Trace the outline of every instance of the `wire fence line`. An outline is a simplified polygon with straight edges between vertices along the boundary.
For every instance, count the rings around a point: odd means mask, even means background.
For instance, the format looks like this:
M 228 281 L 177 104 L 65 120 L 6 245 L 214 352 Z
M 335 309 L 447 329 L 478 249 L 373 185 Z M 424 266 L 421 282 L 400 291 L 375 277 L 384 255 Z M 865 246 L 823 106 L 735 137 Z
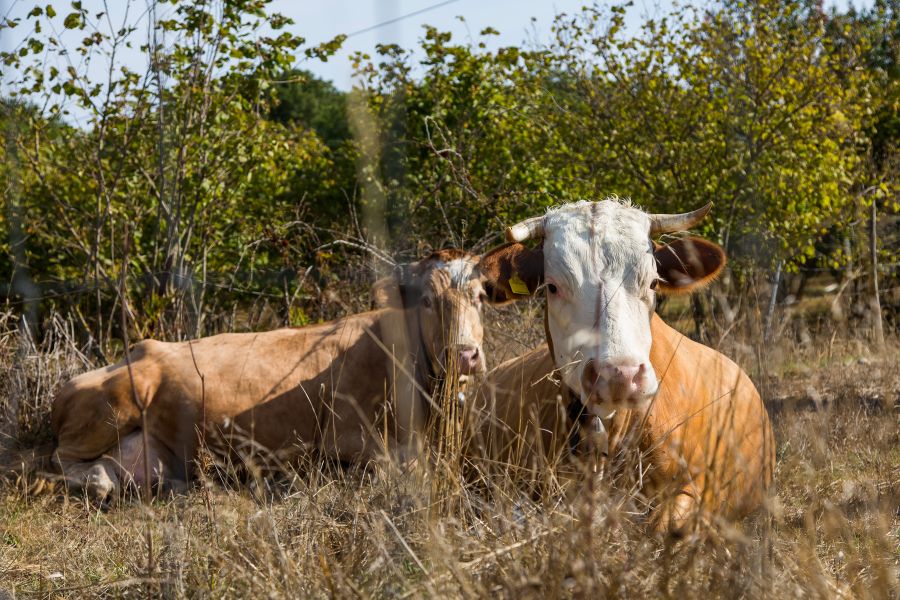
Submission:
M 164 269 L 131 275 L 128 279 L 149 282 L 158 282 L 161 277 L 171 278 L 177 288 L 183 289 L 200 287 L 225 290 L 231 292 L 265 298 L 281 299 L 285 298 L 285 292 L 276 293 L 263 291 L 258 288 L 239 286 L 234 283 L 239 279 L 252 280 L 256 279 L 269 281 L 261 285 L 285 284 L 296 278 L 298 283 L 302 284 L 313 267 L 309 266 L 305 269 L 286 267 L 275 269 L 263 269 L 253 268 L 251 272 L 225 271 L 204 271 L 202 276 L 179 273 Z M 28 295 L 15 291 L 15 284 L 11 283 L 0 285 L 0 296 L 4 305 L 15 306 L 60 298 L 77 297 L 105 290 L 118 291 L 119 282 L 108 278 L 88 284 L 83 283 L 84 279 L 78 280 L 51 278 L 46 278 L 38 281 L 29 279 L 27 284 L 38 289 L 63 286 L 68 289 L 37 295 Z M 338 239 L 318 246 L 317 250 L 341 246 L 364 252 L 376 258 L 380 263 L 393 268 L 398 262 L 391 254 L 364 241 Z M 361 261 L 361 269 L 378 273 L 370 267 L 370 263 Z M 12 300 L 16 296 L 27 296 L 16 300 Z
M 5 306 L 19 306 L 32 302 L 41 302 L 49 300 L 82 296 L 106 290 L 115 292 L 119 287 L 116 281 L 110 280 L 88 284 L 79 284 L 67 289 L 16 299 L 12 299 L 22 295 L 14 290 L 14 284 L 6 284 L 0 288 L 0 293 L 4 298 L 1 303 Z M 257 288 L 244 287 L 229 283 L 217 283 L 214 279 L 226 280 L 234 279 L 234 274 L 226 272 L 207 272 L 203 278 L 186 275 L 176 275 L 173 279 L 180 281 L 175 287 L 182 290 L 193 288 L 219 289 L 240 294 L 263 298 L 282 299 L 286 296 L 284 292 L 278 293 L 263 291 Z M 273 269 L 271 270 L 255 270 L 253 276 L 263 278 L 275 276 L 282 282 L 288 282 L 295 277 L 302 284 L 302 271 L 292 271 L 285 269 Z M 31 285 L 41 288 L 72 285 L 72 280 L 54 279 L 45 279 L 38 281 L 31 281 Z M 173 273 L 165 271 L 157 271 L 133 277 L 148 280 L 165 275 L 171 277 Z M 868 291 L 847 290 L 841 295 L 849 297 L 871 296 Z M 804 270 L 820 273 L 831 272 L 845 273 L 843 269 L 812 268 Z M 900 289 L 900 285 L 879 289 L 879 294 L 884 297 Z M 896 268 L 900 263 L 893 263 L 886 265 L 879 265 L 879 270 L 886 271 L 890 268 Z
M 104 290 L 114 291 L 118 290 L 118 282 L 111 280 L 87 284 L 78 284 L 72 288 L 14 300 L 11 297 L 22 295 L 15 292 L 13 284 L 6 284 L 1 289 L 5 298 L 3 305 L 16 306 L 32 302 L 38 302 L 60 298 L 75 297 L 81 296 Z M 283 299 L 284 293 L 279 294 L 246 287 L 237 286 L 232 283 L 218 283 L 208 279 L 219 277 L 223 280 L 234 279 L 234 274 L 226 272 L 207 272 L 203 278 L 197 278 L 187 275 L 176 275 L 172 278 L 179 282 L 175 286 L 181 289 L 191 287 L 197 287 L 221 289 L 242 294 L 279 299 Z M 286 269 L 261 270 L 255 270 L 253 275 L 259 277 L 288 275 L 300 277 L 303 271 L 296 271 L 292 273 Z M 39 288 L 71 285 L 73 280 L 53 279 L 38 280 L 30 283 Z M 174 276 L 170 271 L 157 271 L 133 277 L 148 280 L 163 276 Z M 283 281 L 288 277 L 281 277 Z

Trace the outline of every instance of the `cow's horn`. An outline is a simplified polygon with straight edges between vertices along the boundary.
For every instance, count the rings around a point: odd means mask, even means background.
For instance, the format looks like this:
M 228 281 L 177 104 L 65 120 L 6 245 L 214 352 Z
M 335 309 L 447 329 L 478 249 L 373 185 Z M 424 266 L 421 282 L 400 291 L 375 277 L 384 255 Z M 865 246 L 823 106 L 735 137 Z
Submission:
M 544 233 L 544 216 L 539 216 L 527 219 L 507 228 L 506 233 L 506 240 L 512 242 L 521 242 L 531 238 L 536 238 L 543 237 Z
M 711 202 L 698 209 L 688 213 L 670 214 L 650 214 L 651 221 L 650 236 L 661 234 L 684 231 L 693 227 L 705 217 L 712 207 Z

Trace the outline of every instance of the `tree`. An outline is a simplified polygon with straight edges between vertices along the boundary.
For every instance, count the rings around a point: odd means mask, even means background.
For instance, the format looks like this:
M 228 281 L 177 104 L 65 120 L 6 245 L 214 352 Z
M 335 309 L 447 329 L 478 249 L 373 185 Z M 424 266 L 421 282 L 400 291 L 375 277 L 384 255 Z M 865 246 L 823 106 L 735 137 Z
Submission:
M 34 28 L 19 50 L 0 55 L 5 68 L 18 75 L 12 86 L 13 98 L 28 98 L 40 108 L 7 146 L 17 155 L 20 208 L 30 232 L 21 256 L 47 278 L 92 292 L 71 297 L 95 340 L 110 340 L 117 317 L 117 283 L 127 242 L 131 293 L 147 328 L 167 322 L 166 332 L 177 337 L 201 332 L 211 282 L 231 286 L 283 257 L 281 246 L 268 246 L 265 225 L 292 221 L 301 202 L 296 185 L 309 184 L 304 193 L 318 194 L 331 183 L 320 175 L 332 170 L 327 148 L 313 131 L 264 119 L 276 98 L 270 82 L 291 66 L 303 40 L 282 30 L 291 21 L 267 12 L 268 0 L 217 1 L 213 0 L 176 0 L 150 4 L 151 41 L 143 46 L 152 67 L 141 75 L 115 62 L 116 51 L 145 37 L 131 23 L 113 24 L 104 13 L 92 14 L 76 0 L 67 16 L 59 15 L 51 5 L 36 5 L 25 20 Z M 80 31 L 86 35 L 75 48 L 66 48 L 50 33 L 54 28 Z M 107 56 L 110 63 L 105 82 L 92 81 L 85 65 Z M 57 127 L 54 120 L 67 116 L 72 105 L 88 117 L 80 127 Z M 155 18 L 160 4 L 172 5 L 169 19 Z M 334 50 L 329 45 L 304 51 L 311 58 Z M 4 29 L 24 24 L 7 20 Z M 71 56 L 83 56 L 81 63 L 70 61 Z M 157 43 L 164 34 L 171 44 Z
M 726 2 L 710 12 L 682 7 L 661 19 L 646 21 L 636 36 L 624 27 L 628 5 L 586 9 L 574 16 L 561 16 L 555 25 L 556 41 L 549 49 L 526 51 L 510 47 L 490 53 L 477 46 L 453 44 L 450 35 L 428 28 L 422 46 L 425 56 L 417 69 L 400 47 L 381 46 L 378 66 L 361 56 L 357 58 L 383 142 L 379 176 L 395 223 L 413 222 L 437 234 L 464 222 L 463 237 L 474 240 L 500 229 L 498 221 L 508 221 L 565 199 L 629 196 L 651 211 L 685 211 L 712 199 L 718 205 L 707 231 L 722 240 L 738 265 L 771 266 L 782 260 L 794 265 L 813 253 L 815 241 L 827 226 L 850 221 L 870 96 L 869 73 L 861 67 L 865 48 L 835 44 L 826 34 L 827 21 L 813 5 L 767 0 L 753 3 Z
M 896 248 L 898 232 L 888 227 L 878 230 L 879 213 L 900 214 L 898 174 L 900 174 L 900 64 L 900 6 L 896 1 L 878 0 L 871 8 L 860 13 L 852 10 L 845 15 L 834 15 L 830 23 L 829 34 L 835 40 L 835 44 L 865 49 L 865 65 L 872 78 L 872 118 L 866 126 L 866 134 L 870 144 L 861 149 L 865 165 L 859 186 L 859 213 L 867 213 L 868 227 L 868 292 L 874 339 L 880 351 L 885 349 L 879 280 L 882 276 L 879 267 L 879 254 L 883 254 L 889 265 L 892 258 L 891 250 Z M 895 264 L 886 278 L 890 282 L 896 282 L 898 271 Z
M 347 95 L 334 87 L 331 83 L 318 78 L 308 71 L 293 69 L 283 73 L 280 77 L 281 82 L 275 85 L 277 103 L 270 109 L 270 119 L 282 123 L 296 123 L 313 130 L 329 147 L 333 148 L 350 140 L 352 136 L 347 115 Z
M 680 9 L 663 19 L 646 21 L 637 37 L 624 36 L 624 7 L 611 8 L 608 18 L 596 10 L 561 24 L 557 52 L 562 69 L 581 75 L 573 80 L 580 103 L 559 112 L 563 130 L 587 132 L 584 171 L 605 173 L 606 184 L 619 193 L 631 195 L 650 208 L 667 212 L 686 210 L 712 199 L 717 205 L 710 224 L 733 258 L 767 266 L 780 260 L 797 261 L 812 253 L 815 240 L 824 227 L 847 218 L 859 158 L 856 149 L 868 99 L 865 72 L 846 73 L 841 68 L 860 59 L 848 49 L 837 49 L 824 34 L 825 23 L 817 12 L 800 4 L 765 1 L 756 3 L 726 2 L 717 10 L 700 13 L 690 8 Z M 592 48 L 587 57 L 578 48 Z
M 476 46 L 453 43 L 451 34 L 428 27 L 422 44 L 424 72 L 417 76 L 407 52 L 395 45 L 379 46 L 380 65 L 361 55 L 356 58 L 368 98 L 368 107 L 376 121 L 382 149 L 376 176 L 386 196 L 389 226 L 394 238 L 402 241 L 410 229 L 438 244 L 482 244 L 496 238 L 504 223 L 523 217 L 553 202 L 574 197 L 567 167 L 550 157 L 567 145 L 566 133 L 545 125 L 541 111 L 548 100 L 545 88 L 550 58 L 544 50 L 526 51 L 510 47 L 487 52 L 483 41 Z M 486 29 L 481 36 L 493 36 L 497 31 Z

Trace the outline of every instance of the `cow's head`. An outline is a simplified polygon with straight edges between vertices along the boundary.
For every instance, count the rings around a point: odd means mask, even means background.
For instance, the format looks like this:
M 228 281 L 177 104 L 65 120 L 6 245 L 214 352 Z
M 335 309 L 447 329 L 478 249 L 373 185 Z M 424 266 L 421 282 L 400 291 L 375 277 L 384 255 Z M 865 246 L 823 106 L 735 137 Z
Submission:
M 486 364 L 482 345 L 483 341 L 482 306 L 484 302 L 500 302 L 494 297 L 489 295 L 484 284 L 484 276 L 480 268 L 480 257 L 457 249 L 443 249 L 417 262 L 396 267 L 392 276 L 377 281 L 373 287 L 373 306 L 402 308 L 408 311 L 418 331 L 412 334 L 418 335 L 436 372 L 443 372 L 453 364 L 461 375 L 483 372 Z
M 599 202 L 578 201 L 509 227 L 507 237 L 512 243 L 491 250 L 481 262 L 496 266 L 486 286 L 513 297 L 533 294 L 542 287 L 546 295 L 546 330 L 553 357 L 565 384 L 581 397 L 586 406 L 601 414 L 616 408 L 644 408 L 657 390 L 658 380 L 650 361 L 651 321 L 656 294 L 687 293 L 708 283 L 720 273 L 726 261 L 722 248 L 698 237 L 679 237 L 665 244 L 655 243 L 653 236 L 685 230 L 699 222 L 709 210 L 710 204 L 690 213 L 675 215 L 650 215 L 618 199 Z M 532 250 L 520 243 L 531 238 L 542 239 L 541 247 Z

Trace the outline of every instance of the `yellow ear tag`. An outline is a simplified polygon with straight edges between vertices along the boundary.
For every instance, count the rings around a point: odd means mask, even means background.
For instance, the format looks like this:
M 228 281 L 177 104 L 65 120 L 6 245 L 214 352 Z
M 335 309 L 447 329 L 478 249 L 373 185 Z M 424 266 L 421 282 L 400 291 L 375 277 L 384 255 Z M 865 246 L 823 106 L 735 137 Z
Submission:
M 529 295 L 530 293 L 527 284 L 519 277 L 517 273 L 514 273 L 512 277 L 508 280 L 510 288 L 512 292 L 518 295 Z

